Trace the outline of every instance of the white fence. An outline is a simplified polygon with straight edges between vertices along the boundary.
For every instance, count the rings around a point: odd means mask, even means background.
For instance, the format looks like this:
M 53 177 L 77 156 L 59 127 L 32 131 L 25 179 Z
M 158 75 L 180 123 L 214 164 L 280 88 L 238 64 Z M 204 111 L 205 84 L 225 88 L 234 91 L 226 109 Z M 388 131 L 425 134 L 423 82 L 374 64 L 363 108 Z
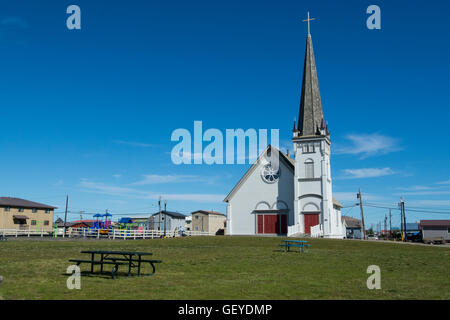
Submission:
M 41 236 L 41 237 L 50 235 L 52 232 L 50 231 L 38 230 L 34 230 L 14 229 L 0 229 L 0 234 L 4 236 L 16 236 L 14 237 L 22 236 L 26 236 L 30 237 L 31 235 L 36 236 Z
M 294 224 L 296 225 L 288 226 L 288 231 L 287 236 L 291 236 L 297 234 L 301 232 L 300 229 L 300 224 Z
M 319 225 L 313 226 L 310 229 L 310 236 L 314 238 L 318 238 L 323 236 L 323 227 L 320 223 Z
M 68 228 L 65 236 L 72 237 L 94 237 L 98 238 L 121 239 L 147 239 L 160 238 L 164 236 L 164 230 L 139 230 L 117 229 L 104 230 L 102 229 L 76 228 Z M 183 233 L 187 236 L 205 236 L 214 235 L 207 232 L 191 231 L 186 231 Z M 166 231 L 165 237 L 178 237 L 182 236 L 178 230 L 174 231 Z
M 124 239 L 149 239 L 160 238 L 164 236 L 164 230 L 138 230 L 116 229 L 112 229 L 106 230 L 102 229 L 80 228 L 68 228 L 64 234 L 64 230 L 60 229 L 56 231 L 31 230 L 7 229 L 0 229 L 0 233 L 4 236 L 12 236 L 16 237 L 21 236 L 41 236 L 67 237 L 71 238 L 78 237 L 93 238 Z M 213 233 L 198 231 L 187 231 L 183 232 L 185 236 L 210 236 L 214 235 Z M 168 237 L 180 237 L 183 235 L 178 231 L 166 231 L 165 236 Z

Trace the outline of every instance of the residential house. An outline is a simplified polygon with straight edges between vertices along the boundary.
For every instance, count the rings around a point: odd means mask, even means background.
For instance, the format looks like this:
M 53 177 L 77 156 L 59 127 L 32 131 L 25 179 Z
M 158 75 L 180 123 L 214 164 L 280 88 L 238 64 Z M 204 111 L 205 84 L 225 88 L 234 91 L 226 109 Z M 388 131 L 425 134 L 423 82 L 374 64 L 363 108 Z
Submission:
M 351 217 L 346 216 L 342 216 L 343 234 L 344 238 L 351 239 L 360 239 L 362 238 L 361 233 L 361 220 Z
M 436 242 L 434 241 L 446 242 L 450 241 L 450 220 L 420 220 L 419 227 L 422 233 L 422 238 L 424 242 Z
M 68 222 L 65 225 L 63 220 L 62 219 L 58 219 L 54 224 L 56 226 L 58 230 L 58 234 L 62 234 L 62 233 L 64 230 L 64 226 L 66 226 L 66 229 L 71 228 L 89 228 L 93 227 L 94 222 L 91 220 L 79 220 Z
M 166 230 L 166 232 L 170 232 L 182 230 L 185 228 L 185 220 L 186 216 L 180 213 L 162 210 L 161 212 L 158 212 L 152 215 L 149 220 L 149 229 L 154 230 Z
M 192 216 L 191 231 L 198 231 L 207 232 L 211 234 L 224 234 L 226 227 L 226 221 L 227 219 L 225 215 L 219 212 L 202 210 L 197 210 L 199 211 L 192 212 Z
M 150 222 L 150 218 L 148 217 L 137 217 L 133 218 L 132 216 L 131 220 L 133 230 L 134 229 L 140 229 L 148 230 L 149 228 Z
M 10 197 L 0 197 L 0 229 L 36 230 L 48 231 L 52 231 L 54 215 L 54 210 L 56 207 L 23 199 Z

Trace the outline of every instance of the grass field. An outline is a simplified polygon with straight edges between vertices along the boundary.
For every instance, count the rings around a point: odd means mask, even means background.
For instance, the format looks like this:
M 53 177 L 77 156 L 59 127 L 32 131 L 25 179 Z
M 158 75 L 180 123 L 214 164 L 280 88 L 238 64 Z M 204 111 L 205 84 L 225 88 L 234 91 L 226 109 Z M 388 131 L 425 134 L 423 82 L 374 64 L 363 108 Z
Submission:
M 299 299 L 450 299 L 450 249 L 439 247 L 345 240 L 311 239 L 312 249 L 306 254 L 277 252 L 281 238 L 245 237 L 223 237 L 217 236 L 146 240 L 84 241 L 29 241 L 23 240 L 0 242 L 0 274 L 4 279 L 0 287 L 0 299 Z M 82 276 L 81 290 L 67 290 L 65 270 L 70 264 L 67 259 L 81 257 L 80 251 L 86 249 L 140 250 L 153 252 L 155 259 L 162 259 L 163 263 L 157 265 L 157 273 L 152 277 L 121 277 L 116 280 L 99 276 Z M 368 290 L 366 284 L 368 266 L 374 264 L 381 268 L 381 290 Z M 87 265 L 81 268 L 86 271 Z

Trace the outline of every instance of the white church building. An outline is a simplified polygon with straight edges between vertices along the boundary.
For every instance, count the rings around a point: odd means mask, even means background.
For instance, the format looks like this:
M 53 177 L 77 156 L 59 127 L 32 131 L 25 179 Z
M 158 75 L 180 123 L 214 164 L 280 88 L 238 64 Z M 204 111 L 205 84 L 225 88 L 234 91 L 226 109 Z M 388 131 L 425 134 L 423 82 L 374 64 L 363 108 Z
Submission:
M 342 205 L 333 198 L 330 162 L 330 134 L 324 119 L 311 35 L 307 35 L 302 88 L 298 124 L 294 121 L 293 135 L 294 157 L 282 153 L 269 145 L 231 191 L 224 200 L 227 204 L 227 226 L 226 235 L 268 235 L 309 236 L 329 238 L 343 238 L 342 230 L 341 211 Z M 279 154 L 278 166 L 273 164 L 270 160 L 273 152 Z

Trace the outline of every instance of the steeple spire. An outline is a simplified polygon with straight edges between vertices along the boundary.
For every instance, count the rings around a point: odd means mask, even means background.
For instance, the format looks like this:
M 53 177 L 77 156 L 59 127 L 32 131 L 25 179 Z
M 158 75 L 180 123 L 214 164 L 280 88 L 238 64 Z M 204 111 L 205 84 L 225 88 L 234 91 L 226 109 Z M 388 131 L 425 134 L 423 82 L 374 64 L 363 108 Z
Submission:
M 324 119 L 320 93 L 317 73 L 311 35 L 308 34 L 306 43 L 306 47 L 304 63 L 303 79 L 301 97 L 299 114 L 298 129 L 299 133 L 298 136 L 305 136 L 328 135 L 324 129 Z

